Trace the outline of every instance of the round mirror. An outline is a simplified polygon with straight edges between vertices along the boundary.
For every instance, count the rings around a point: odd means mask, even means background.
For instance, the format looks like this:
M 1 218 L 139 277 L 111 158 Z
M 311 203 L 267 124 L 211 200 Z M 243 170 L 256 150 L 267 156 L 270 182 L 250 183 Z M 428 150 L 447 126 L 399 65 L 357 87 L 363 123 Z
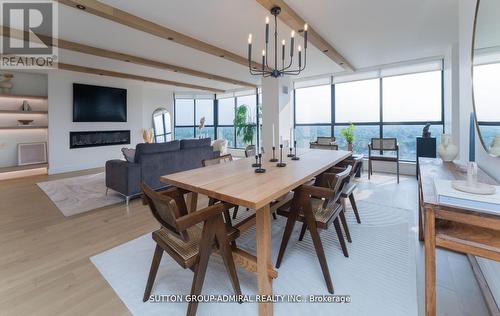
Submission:
M 473 79 L 474 107 L 479 135 L 482 143 L 485 149 L 490 155 L 500 157 L 500 13 L 500 0 L 478 0 L 477 4 L 472 56 L 473 60 Z
M 154 141 L 157 143 L 167 142 L 171 140 L 172 131 L 171 128 L 171 117 L 169 112 L 164 108 L 157 108 L 153 113 L 153 121 L 154 137 Z

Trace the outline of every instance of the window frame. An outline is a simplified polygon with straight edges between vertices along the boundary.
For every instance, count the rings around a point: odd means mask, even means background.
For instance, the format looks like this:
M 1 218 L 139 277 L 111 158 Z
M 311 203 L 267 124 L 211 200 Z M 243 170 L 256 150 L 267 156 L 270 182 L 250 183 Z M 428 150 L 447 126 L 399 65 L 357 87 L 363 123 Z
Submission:
M 174 133 L 174 139 L 176 139 L 175 132 L 175 128 L 193 128 L 193 134 L 196 139 L 197 135 L 196 112 L 196 106 L 197 100 L 202 100 L 199 98 L 176 98 L 174 94 L 174 125 L 173 129 Z M 181 99 L 186 99 L 194 101 L 193 110 L 193 123 L 196 125 L 177 125 L 176 117 L 177 109 L 177 100 Z M 242 149 L 245 147 L 237 147 L 237 138 L 236 129 L 234 126 L 234 122 L 232 125 L 226 124 L 219 124 L 219 100 L 216 95 L 215 94 L 213 99 L 209 99 L 213 101 L 213 109 L 214 125 L 205 125 L 205 127 L 214 127 L 214 140 L 218 138 L 219 131 L 217 130 L 220 128 L 225 128 L 229 127 L 234 129 L 232 141 L 234 145 L 227 148 L 234 149 Z M 256 99 L 255 115 L 257 123 L 256 124 L 260 126 L 261 124 L 259 116 L 259 93 L 258 89 L 255 89 L 255 93 L 249 95 L 255 97 Z M 249 96 L 247 95 L 242 95 L 240 96 L 233 96 L 223 99 L 232 99 L 234 108 L 234 115 L 236 115 L 237 103 L 237 97 Z M 255 136 L 258 138 L 261 136 L 258 128 Z

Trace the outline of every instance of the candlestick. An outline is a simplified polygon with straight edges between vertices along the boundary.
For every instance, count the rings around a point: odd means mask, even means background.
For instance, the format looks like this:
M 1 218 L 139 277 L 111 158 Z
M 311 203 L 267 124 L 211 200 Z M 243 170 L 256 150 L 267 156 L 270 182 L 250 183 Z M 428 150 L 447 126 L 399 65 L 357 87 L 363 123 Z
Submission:
M 272 124 L 272 146 L 275 147 L 275 126 L 276 125 Z
M 255 155 L 255 163 L 251 165 L 253 166 L 251 167 L 261 167 L 261 165 L 258 160 L 259 156 L 257 155 Z
M 280 161 L 277 165 L 277 167 L 285 167 L 286 165 L 286 163 L 283 163 L 282 159 L 283 153 L 283 144 L 280 144 Z
M 256 170 L 255 168 L 255 173 L 265 173 L 266 171 L 266 169 L 262 168 L 262 154 L 259 154 L 258 156 L 259 162 L 259 166 Z
M 296 143 L 298 142 L 294 141 L 294 154 L 292 158 L 292 160 L 300 160 L 300 159 L 297 155 L 297 146 L 296 146 L 297 144 Z
M 469 161 L 474 163 L 475 159 L 475 121 L 474 114 L 475 113 L 471 112 L 470 117 L 469 136 Z
M 268 160 L 271 162 L 277 162 L 278 160 L 275 156 L 275 149 L 276 149 L 274 145 L 272 148 L 272 159 Z

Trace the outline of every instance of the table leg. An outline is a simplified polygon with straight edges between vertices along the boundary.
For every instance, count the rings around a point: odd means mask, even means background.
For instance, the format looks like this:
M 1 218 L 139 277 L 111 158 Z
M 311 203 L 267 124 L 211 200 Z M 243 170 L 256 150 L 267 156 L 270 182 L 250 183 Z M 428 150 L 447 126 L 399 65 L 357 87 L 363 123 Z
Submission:
M 271 219 L 270 206 L 267 205 L 256 211 L 256 235 L 257 257 L 258 290 L 258 295 L 272 295 L 272 279 L 268 272 L 268 267 L 272 265 L 272 255 L 271 232 Z M 260 303 L 259 304 L 259 316 L 268 315 L 273 315 L 273 307 L 272 303 Z
M 186 198 L 187 200 L 187 206 L 188 214 L 197 210 L 198 195 L 199 194 L 195 192 L 192 192 L 188 193 Z
M 418 237 L 420 241 L 424 241 L 424 231 L 423 217 L 424 215 L 422 211 L 423 210 L 422 201 L 421 187 L 419 185 L 418 190 L 419 199 L 418 202 Z
M 431 208 L 426 208 L 425 211 L 425 302 L 426 316 L 436 316 L 436 274 L 435 249 L 436 245 L 435 236 L 435 211 Z

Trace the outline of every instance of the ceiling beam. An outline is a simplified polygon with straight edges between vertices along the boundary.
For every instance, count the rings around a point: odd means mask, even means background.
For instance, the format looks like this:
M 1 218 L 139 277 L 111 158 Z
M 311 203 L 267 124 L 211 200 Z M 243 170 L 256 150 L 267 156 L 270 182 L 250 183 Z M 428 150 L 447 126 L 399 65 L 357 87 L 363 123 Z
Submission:
M 353 72 L 354 68 L 335 48 L 316 32 L 309 24 L 308 27 L 308 42 L 313 45 L 346 71 Z M 278 17 L 288 26 L 294 30 L 302 30 L 306 21 L 301 17 L 289 6 L 282 0 L 255 0 L 269 11 L 273 6 L 278 6 L 281 8 L 281 12 Z
M 120 78 L 127 79 L 136 80 L 145 82 L 149 82 L 167 85 L 180 87 L 198 90 L 202 90 L 217 93 L 223 93 L 223 90 L 201 86 L 178 82 L 162 79 L 143 76 L 111 71 L 107 70 L 75 65 L 71 64 L 59 63 L 57 65 L 58 69 L 90 74 Z
M 202 41 L 155 23 L 114 7 L 95 0 L 57 0 L 58 2 L 71 7 L 76 8 L 84 12 L 90 13 L 112 21 L 155 36 L 175 42 L 175 43 L 189 47 L 248 67 L 248 62 L 247 58 L 238 55 L 229 51 Z M 260 69 L 263 67 L 258 63 L 252 62 L 252 67 Z
M 57 47 L 68 50 L 92 55 L 100 57 L 108 58 L 136 64 L 185 74 L 197 77 L 248 87 L 257 88 L 255 84 L 237 80 L 195 70 L 158 61 L 148 59 L 132 55 L 104 49 L 78 43 L 61 39 L 53 39 L 52 41 Z M 4 29 L 9 33 L 4 35 L 18 39 L 23 40 L 24 31 L 18 29 L 14 29 L 4 26 L 0 31 L 3 34 Z M 42 40 L 51 38 L 47 36 L 37 33 L 36 35 Z

